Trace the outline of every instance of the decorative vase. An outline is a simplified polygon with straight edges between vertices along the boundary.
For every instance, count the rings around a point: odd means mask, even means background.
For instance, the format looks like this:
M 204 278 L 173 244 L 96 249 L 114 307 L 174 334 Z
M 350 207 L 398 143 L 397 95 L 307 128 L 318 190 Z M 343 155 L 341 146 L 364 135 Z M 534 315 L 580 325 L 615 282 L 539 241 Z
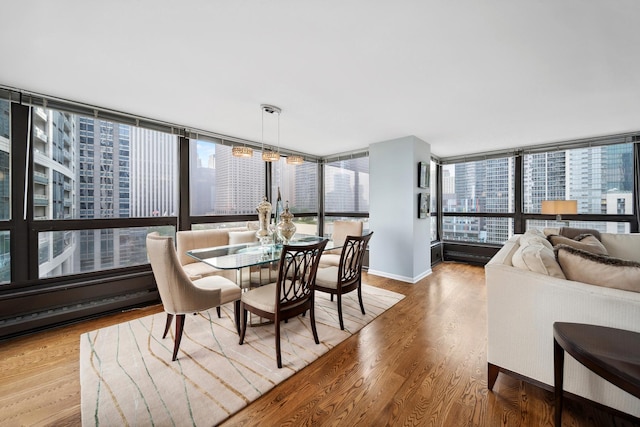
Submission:
M 263 197 L 262 202 L 258 205 L 256 209 L 258 213 L 259 228 L 256 232 L 256 236 L 262 244 L 266 244 L 267 241 L 270 236 L 269 225 L 271 213 L 272 205 L 268 202 L 266 197 Z
M 296 230 L 296 226 L 292 221 L 294 215 L 290 213 L 289 209 L 288 200 L 285 205 L 284 212 L 280 216 L 281 220 L 276 227 L 278 235 L 282 238 L 284 244 L 288 244 L 290 240 L 295 234 Z

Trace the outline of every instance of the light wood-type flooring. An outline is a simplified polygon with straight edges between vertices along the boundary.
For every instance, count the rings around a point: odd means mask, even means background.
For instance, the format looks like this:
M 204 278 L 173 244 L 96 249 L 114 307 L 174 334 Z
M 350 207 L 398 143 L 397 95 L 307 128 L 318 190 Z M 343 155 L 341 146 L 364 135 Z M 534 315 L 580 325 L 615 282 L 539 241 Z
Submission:
M 375 426 L 396 425 L 461 426 L 553 426 L 553 394 L 500 373 L 493 391 L 487 391 L 486 356 L 486 297 L 483 268 L 455 263 L 442 263 L 434 267 L 433 274 L 414 285 L 365 274 L 363 282 L 405 294 L 406 298 L 349 339 L 227 420 L 223 425 L 298 426 L 304 425 Z M 79 338 L 81 333 L 160 311 L 160 305 L 108 316 L 28 336 L 0 342 L 0 426 L 39 425 L 80 425 Z M 589 405 L 568 401 L 563 415 L 563 426 L 636 426 L 640 424 L 613 416 Z

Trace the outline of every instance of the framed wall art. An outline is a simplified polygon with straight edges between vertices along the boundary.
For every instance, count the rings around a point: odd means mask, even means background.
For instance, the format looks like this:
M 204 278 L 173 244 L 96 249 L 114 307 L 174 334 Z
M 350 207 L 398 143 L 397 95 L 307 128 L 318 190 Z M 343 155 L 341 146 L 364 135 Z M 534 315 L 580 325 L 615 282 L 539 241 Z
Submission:
M 419 198 L 418 203 L 418 218 L 422 219 L 430 216 L 430 192 L 422 192 L 418 194 Z
M 430 183 L 428 182 L 430 181 L 429 164 L 426 162 L 419 162 L 418 165 L 418 187 L 423 188 L 429 188 Z

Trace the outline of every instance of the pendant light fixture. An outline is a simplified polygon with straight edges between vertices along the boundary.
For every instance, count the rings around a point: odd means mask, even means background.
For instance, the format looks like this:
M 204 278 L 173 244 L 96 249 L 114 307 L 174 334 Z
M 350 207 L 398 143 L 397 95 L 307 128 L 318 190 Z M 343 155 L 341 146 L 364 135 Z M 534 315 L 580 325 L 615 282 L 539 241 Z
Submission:
M 244 145 L 240 146 L 233 146 L 231 151 L 232 155 L 232 156 L 242 158 L 249 158 L 253 157 L 253 149 L 250 147 L 245 146 L 247 145 Z
M 232 155 L 235 157 L 245 158 L 249 158 L 253 157 L 253 149 L 249 147 L 245 146 L 233 146 L 232 149 Z
M 280 115 L 282 110 L 278 107 L 272 105 L 266 104 L 261 104 L 262 116 L 262 159 L 267 162 L 271 162 L 278 161 L 280 158 L 279 148 L 280 142 Z M 277 137 L 278 151 L 268 150 L 264 149 L 264 113 L 274 114 L 278 114 L 278 132 Z
M 300 165 L 304 163 L 304 159 L 302 156 L 296 155 L 291 155 L 286 158 L 286 160 L 287 164 L 294 165 Z

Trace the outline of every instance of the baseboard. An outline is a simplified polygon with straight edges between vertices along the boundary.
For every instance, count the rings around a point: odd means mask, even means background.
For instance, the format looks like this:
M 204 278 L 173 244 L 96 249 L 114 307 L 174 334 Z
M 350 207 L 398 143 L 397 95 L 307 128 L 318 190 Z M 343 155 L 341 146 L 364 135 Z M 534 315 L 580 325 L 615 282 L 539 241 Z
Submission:
M 369 274 L 392 279 L 408 283 L 414 284 L 433 273 L 430 267 L 428 270 L 415 277 L 410 277 L 397 275 L 381 271 L 369 269 L 367 272 Z

